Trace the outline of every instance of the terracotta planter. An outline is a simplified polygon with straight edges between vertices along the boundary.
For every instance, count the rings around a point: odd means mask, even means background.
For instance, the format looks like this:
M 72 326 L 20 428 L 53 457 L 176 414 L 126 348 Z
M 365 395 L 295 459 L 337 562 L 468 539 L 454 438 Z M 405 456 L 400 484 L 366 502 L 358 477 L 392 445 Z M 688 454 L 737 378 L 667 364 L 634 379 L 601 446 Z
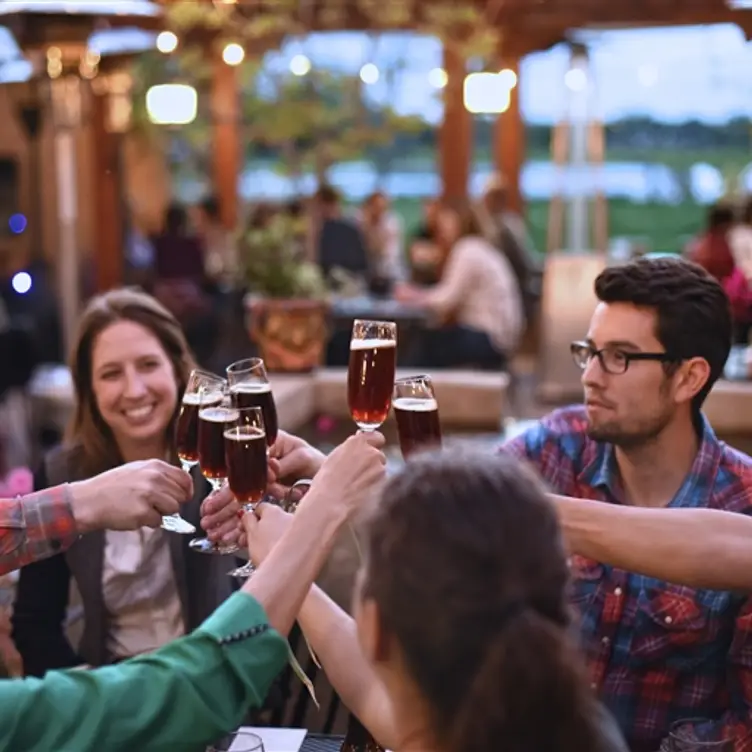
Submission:
M 245 297 L 246 324 L 249 335 L 256 344 L 269 371 L 295 373 L 311 371 L 323 363 L 328 334 L 327 326 L 328 306 L 326 302 L 317 300 L 277 299 L 249 295 Z

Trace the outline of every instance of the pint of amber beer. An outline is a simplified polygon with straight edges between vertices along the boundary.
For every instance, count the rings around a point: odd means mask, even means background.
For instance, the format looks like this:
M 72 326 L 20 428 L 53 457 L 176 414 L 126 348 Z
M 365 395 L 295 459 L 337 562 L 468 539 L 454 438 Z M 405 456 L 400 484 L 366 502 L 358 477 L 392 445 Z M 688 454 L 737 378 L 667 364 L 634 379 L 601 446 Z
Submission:
M 348 401 L 351 417 L 362 431 L 373 431 L 379 428 L 387 418 L 391 403 L 396 365 L 396 341 L 397 337 L 396 324 L 392 322 L 369 321 L 355 320 L 351 339 L 348 375 Z
M 394 386 L 394 397 L 393 406 L 396 419 L 401 450 L 405 459 L 418 451 L 441 447 L 442 440 L 438 408 L 430 376 L 416 376 L 397 380 Z

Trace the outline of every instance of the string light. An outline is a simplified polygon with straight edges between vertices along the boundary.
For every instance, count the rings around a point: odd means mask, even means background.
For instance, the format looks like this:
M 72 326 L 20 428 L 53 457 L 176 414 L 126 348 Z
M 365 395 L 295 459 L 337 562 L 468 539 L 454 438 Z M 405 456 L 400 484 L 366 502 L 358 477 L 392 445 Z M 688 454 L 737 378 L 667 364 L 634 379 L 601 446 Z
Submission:
M 302 54 L 297 54 L 290 60 L 290 70 L 293 75 L 302 77 L 308 74 L 311 69 L 311 63 L 308 57 Z
M 360 71 L 360 77 L 364 84 L 374 84 L 379 81 L 380 74 L 376 65 L 372 63 L 368 63 L 363 65 Z
M 245 51 L 241 45 L 236 43 L 229 43 L 224 48 L 222 56 L 225 63 L 231 66 L 237 66 L 241 64 L 245 58 Z
M 156 46 L 159 51 L 164 54 L 169 54 L 175 51 L 178 45 L 178 38 L 172 31 L 163 31 L 156 37 Z

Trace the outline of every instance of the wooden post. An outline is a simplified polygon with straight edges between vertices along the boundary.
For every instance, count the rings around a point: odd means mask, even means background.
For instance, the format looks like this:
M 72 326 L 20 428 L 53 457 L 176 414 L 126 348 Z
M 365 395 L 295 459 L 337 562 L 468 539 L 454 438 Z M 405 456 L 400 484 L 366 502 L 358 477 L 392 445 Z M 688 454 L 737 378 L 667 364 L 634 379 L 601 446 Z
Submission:
M 108 119 L 107 110 L 109 93 L 92 93 L 94 149 L 93 160 L 94 178 L 93 182 L 95 209 L 95 256 L 96 288 L 100 293 L 122 285 L 124 268 L 125 219 L 121 190 L 120 171 L 120 135 L 109 131 L 107 125 Z
M 466 73 L 466 62 L 451 46 L 444 46 L 444 66 L 447 76 L 447 83 L 444 93 L 445 108 L 443 121 L 438 133 L 439 161 L 443 195 L 445 199 L 463 199 L 467 197 L 469 179 L 472 156 L 472 117 L 464 105 L 464 81 Z
M 242 149 L 240 133 L 239 91 L 236 68 L 227 65 L 218 54 L 214 64 L 211 97 L 213 137 L 212 141 L 214 190 L 218 200 L 222 225 L 229 230 L 234 230 L 238 217 L 238 199 L 239 181 L 242 162 Z
M 509 108 L 497 118 L 494 131 L 494 164 L 497 170 L 506 179 L 508 209 L 523 215 L 524 205 L 521 188 L 521 176 L 525 158 L 525 128 L 520 107 L 520 86 L 519 77 L 520 73 L 519 58 L 510 59 L 502 59 L 500 69 L 507 69 L 513 71 L 519 81 L 511 91 Z

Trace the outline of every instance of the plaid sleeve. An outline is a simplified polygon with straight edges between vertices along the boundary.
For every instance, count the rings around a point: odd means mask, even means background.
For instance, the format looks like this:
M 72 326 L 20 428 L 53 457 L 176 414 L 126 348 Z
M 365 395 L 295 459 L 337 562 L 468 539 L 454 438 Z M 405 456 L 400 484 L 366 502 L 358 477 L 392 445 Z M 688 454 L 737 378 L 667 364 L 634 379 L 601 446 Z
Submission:
M 11 500 L 0 500 L 0 575 L 14 570 L 34 561 L 51 556 L 67 548 L 78 538 L 78 534 L 69 496 L 70 491 L 67 486 L 63 485 Z

